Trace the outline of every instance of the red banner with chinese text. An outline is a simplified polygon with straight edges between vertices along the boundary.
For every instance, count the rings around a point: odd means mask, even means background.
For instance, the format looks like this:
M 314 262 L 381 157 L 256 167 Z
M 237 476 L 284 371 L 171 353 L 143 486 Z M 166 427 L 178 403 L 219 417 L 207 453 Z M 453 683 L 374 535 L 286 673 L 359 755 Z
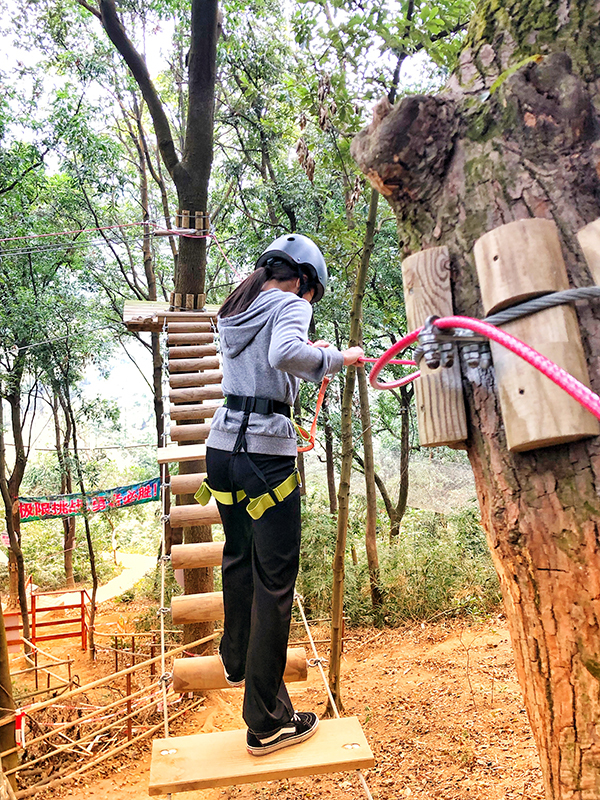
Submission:
M 88 513 L 100 512 L 158 500 L 160 493 L 160 478 L 155 478 L 144 482 L 123 487 L 87 493 L 85 499 Z M 67 517 L 83 513 L 84 505 L 84 496 L 80 494 L 65 495 L 42 497 L 19 497 L 19 508 L 21 522 Z

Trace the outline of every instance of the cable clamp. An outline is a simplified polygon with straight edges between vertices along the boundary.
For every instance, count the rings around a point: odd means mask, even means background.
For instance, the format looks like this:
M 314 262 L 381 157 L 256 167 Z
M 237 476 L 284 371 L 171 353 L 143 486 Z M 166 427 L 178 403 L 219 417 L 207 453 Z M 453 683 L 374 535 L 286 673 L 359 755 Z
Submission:
M 166 555 L 162 555 L 159 560 L 166 563 L 171 561 L 171 555 L 169 554 L 164 554 Z
M 157 609 L 157 614 L 159 615 L 163 614 L 162 615 L 168 614 L 170 612 L 170 608 L 166 607 L 161 607 Z
M 163 482 L 161 485 L 162 488 L 170 488 L 171 484 L 171 482 L 169 481 L 167 482 Z
M 168 514 L 163 514 L 161 517 L 161 522 L 163 522 L 168 523 L 170 520 L 170 515 Z
M 173 676 L 173 672 L 166 672 L 159 678 L 159 682 L 163 683 L 168 684 L 172 681 Z
M 300 594 L 297 592 L 295 592 L 294 595 L 294 600 L 298 602 L 302 602 L 304 599 L 304 597 Z
M 320 665 L 323 666 L 327 666 L 330 660 L 319 657 L 307 659 L 307 663 L 309 667 L 316 667 Z

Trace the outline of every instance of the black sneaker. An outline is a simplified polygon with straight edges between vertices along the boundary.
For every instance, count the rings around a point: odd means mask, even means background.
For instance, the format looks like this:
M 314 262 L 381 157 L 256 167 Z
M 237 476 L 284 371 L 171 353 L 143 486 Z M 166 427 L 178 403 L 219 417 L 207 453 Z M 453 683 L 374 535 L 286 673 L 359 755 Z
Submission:
M 245 682 L 245 678 L 243 677 L 240 679 L 235 679 L 228 675 L 224 662 L 219 649 L 218 650 L 218 656 L 221 662 L 224 671 L 225 679 L 229 687 L 235 688 L 239 687 L 244 686 Z
M 247 750 L 251 755 L 258 756 L 267 754 L 288 746 L 300 743 L 311 737 L 316 731 L 319 721 L 317 715 L 312 712 L 296 712 L 288 724 L 283 727 L 278 732 L 267 737 L 259 737 L 250 731 L 247 732 Z

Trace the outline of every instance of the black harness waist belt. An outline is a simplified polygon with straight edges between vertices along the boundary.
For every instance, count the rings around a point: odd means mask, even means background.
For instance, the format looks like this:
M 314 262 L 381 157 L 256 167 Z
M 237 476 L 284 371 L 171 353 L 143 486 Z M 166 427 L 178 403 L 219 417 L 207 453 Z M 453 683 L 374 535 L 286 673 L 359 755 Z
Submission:
M 245 412 L 245 414 L 256 413 L 263 415 L 275 413 L 291 418 L 291 410 L 290 406 L 282 402 L 274 400 L 270 398 L 263 398 L 247 396 L 227 395 L 225 399 L 225 404 L 228 409 Z

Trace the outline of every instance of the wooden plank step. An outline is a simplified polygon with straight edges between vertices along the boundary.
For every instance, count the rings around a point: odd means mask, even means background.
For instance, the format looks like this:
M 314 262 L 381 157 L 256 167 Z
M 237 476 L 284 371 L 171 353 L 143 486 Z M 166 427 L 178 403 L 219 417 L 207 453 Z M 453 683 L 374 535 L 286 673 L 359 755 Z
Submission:
M 192 359 L 216 355 L 217 351 L 217 348 L 215 344 L 203 344 L 205 345 L 193 346 L 183 346 L 169 347 L 168 352 L 169 359 Z
M 212 567 L 221 565 L 224 545 L 224 542 L 206 542 L 200 543 L 173 545 L 171 549 L 171 563 L 173 569 L 190 569 Z
M 199 386 L 195 387 L 176 389 L 172 389 L 169 393 L 169 397 L 172 403 L 184 403 L 191 404 L 200 402 L 206 398 L 206 392 L 207 386 Z M 219 372 L 214 383 L 219 385 L 219 391 L 221 391 L 220 382 L 223 375 Z M 203 373 L 203 377 L 206 382 L 206 377 L 207 373 Z
M 154 740 L 148 793 L 152 796 L 224 786 L 264 782 L 278 779 L 370 768 L 375 765 L 375 759 L 356 716 L 337 719 L 321 720 L 315 734 L 305 742 L 259 757 L 252 756 L 246 750 L 246 730 L 240 730 L 183 736 Z
M 200 656 L 188 658 L 176 658 L 173 663 L 173 690 L 178 693 L 194 691 L 201 691 L 230 688 L 226 681 L 223 665 L 218 655 L 212 656 Z M 302 646 L 298 648 L 288 648 L 286 666 L 283 680 L 287 683 L 307 680 L 307 666 L 306 651 Z
M 218 368 L 218 359 L 211 360 L 217 365 L 208 371 L 202 372 L 196 372 L 171 375 L 169 381 L 171 389 L 189 388 L 191 387 L 198 388 L 206 385 L 220 383 L 223 377 L 222 373 Z
M 220 524 L 221 520 L 216 502 L 212 498 L 206 506 L 202 506 L 197 503 L 187 505 L 171 506 L 169 514 L 169 521 L 172 528 L 178 528 L 195 525 L 205 525 Z
M 183 494 L 194 494 L 198 489 L 207 475 L 203 472 L 178 475 L 172 475 L 170 478 L 170 485 L 171 493 L 176 495 Z
M 166 447 L 157 448 L 157 460 L 159 464 L 192 461 L 205 461 L 206 455 L 206 446 L 203 444 L 191 445 L 180 446 L 170 445 Z
M 214 333 L 205 331 L 200 333 L 194 332 L 167 333 L 167 344 L 170 348 L 173 345 L 177 346 L 192 345 L 202 345 L 209 344 L 214 341 Z
M 182 624 L 222 620 L 224 616 L 223 597 L 221 592 L 207 592 L 195 594 L 172 596 L 171 603 L 171 608 L 172 620 L 174 624 Z
M 206 423 L 202 424 L 189 424 L 171 427 L 170 432 L 171 441 L 179 442 L 202 441 L 207 438 L 210 431 L 210 423 Z
M 211 316 L 195 316 L 196 312 L 176 312 L 172 312 L 173 316 L 167 320 L 167 334 L 172 333 L 214 333 L 214 328 L 210 320 Z
M 207 404 L 171 405 L 169 413 L 172 421 L 177 421 L 187 420 L 194 421 L 199 421 L 213 416 L 217 410 L 222 404 Z M 217 391 L 213 394 L 223 396 L 219 386 Z
M 177 359 L 168 361 L 168 368 L 170 373 L 193 373 L 202 370 L 211 370 L 220 368 L 220 362 L 217 355 L 194 359 Z

